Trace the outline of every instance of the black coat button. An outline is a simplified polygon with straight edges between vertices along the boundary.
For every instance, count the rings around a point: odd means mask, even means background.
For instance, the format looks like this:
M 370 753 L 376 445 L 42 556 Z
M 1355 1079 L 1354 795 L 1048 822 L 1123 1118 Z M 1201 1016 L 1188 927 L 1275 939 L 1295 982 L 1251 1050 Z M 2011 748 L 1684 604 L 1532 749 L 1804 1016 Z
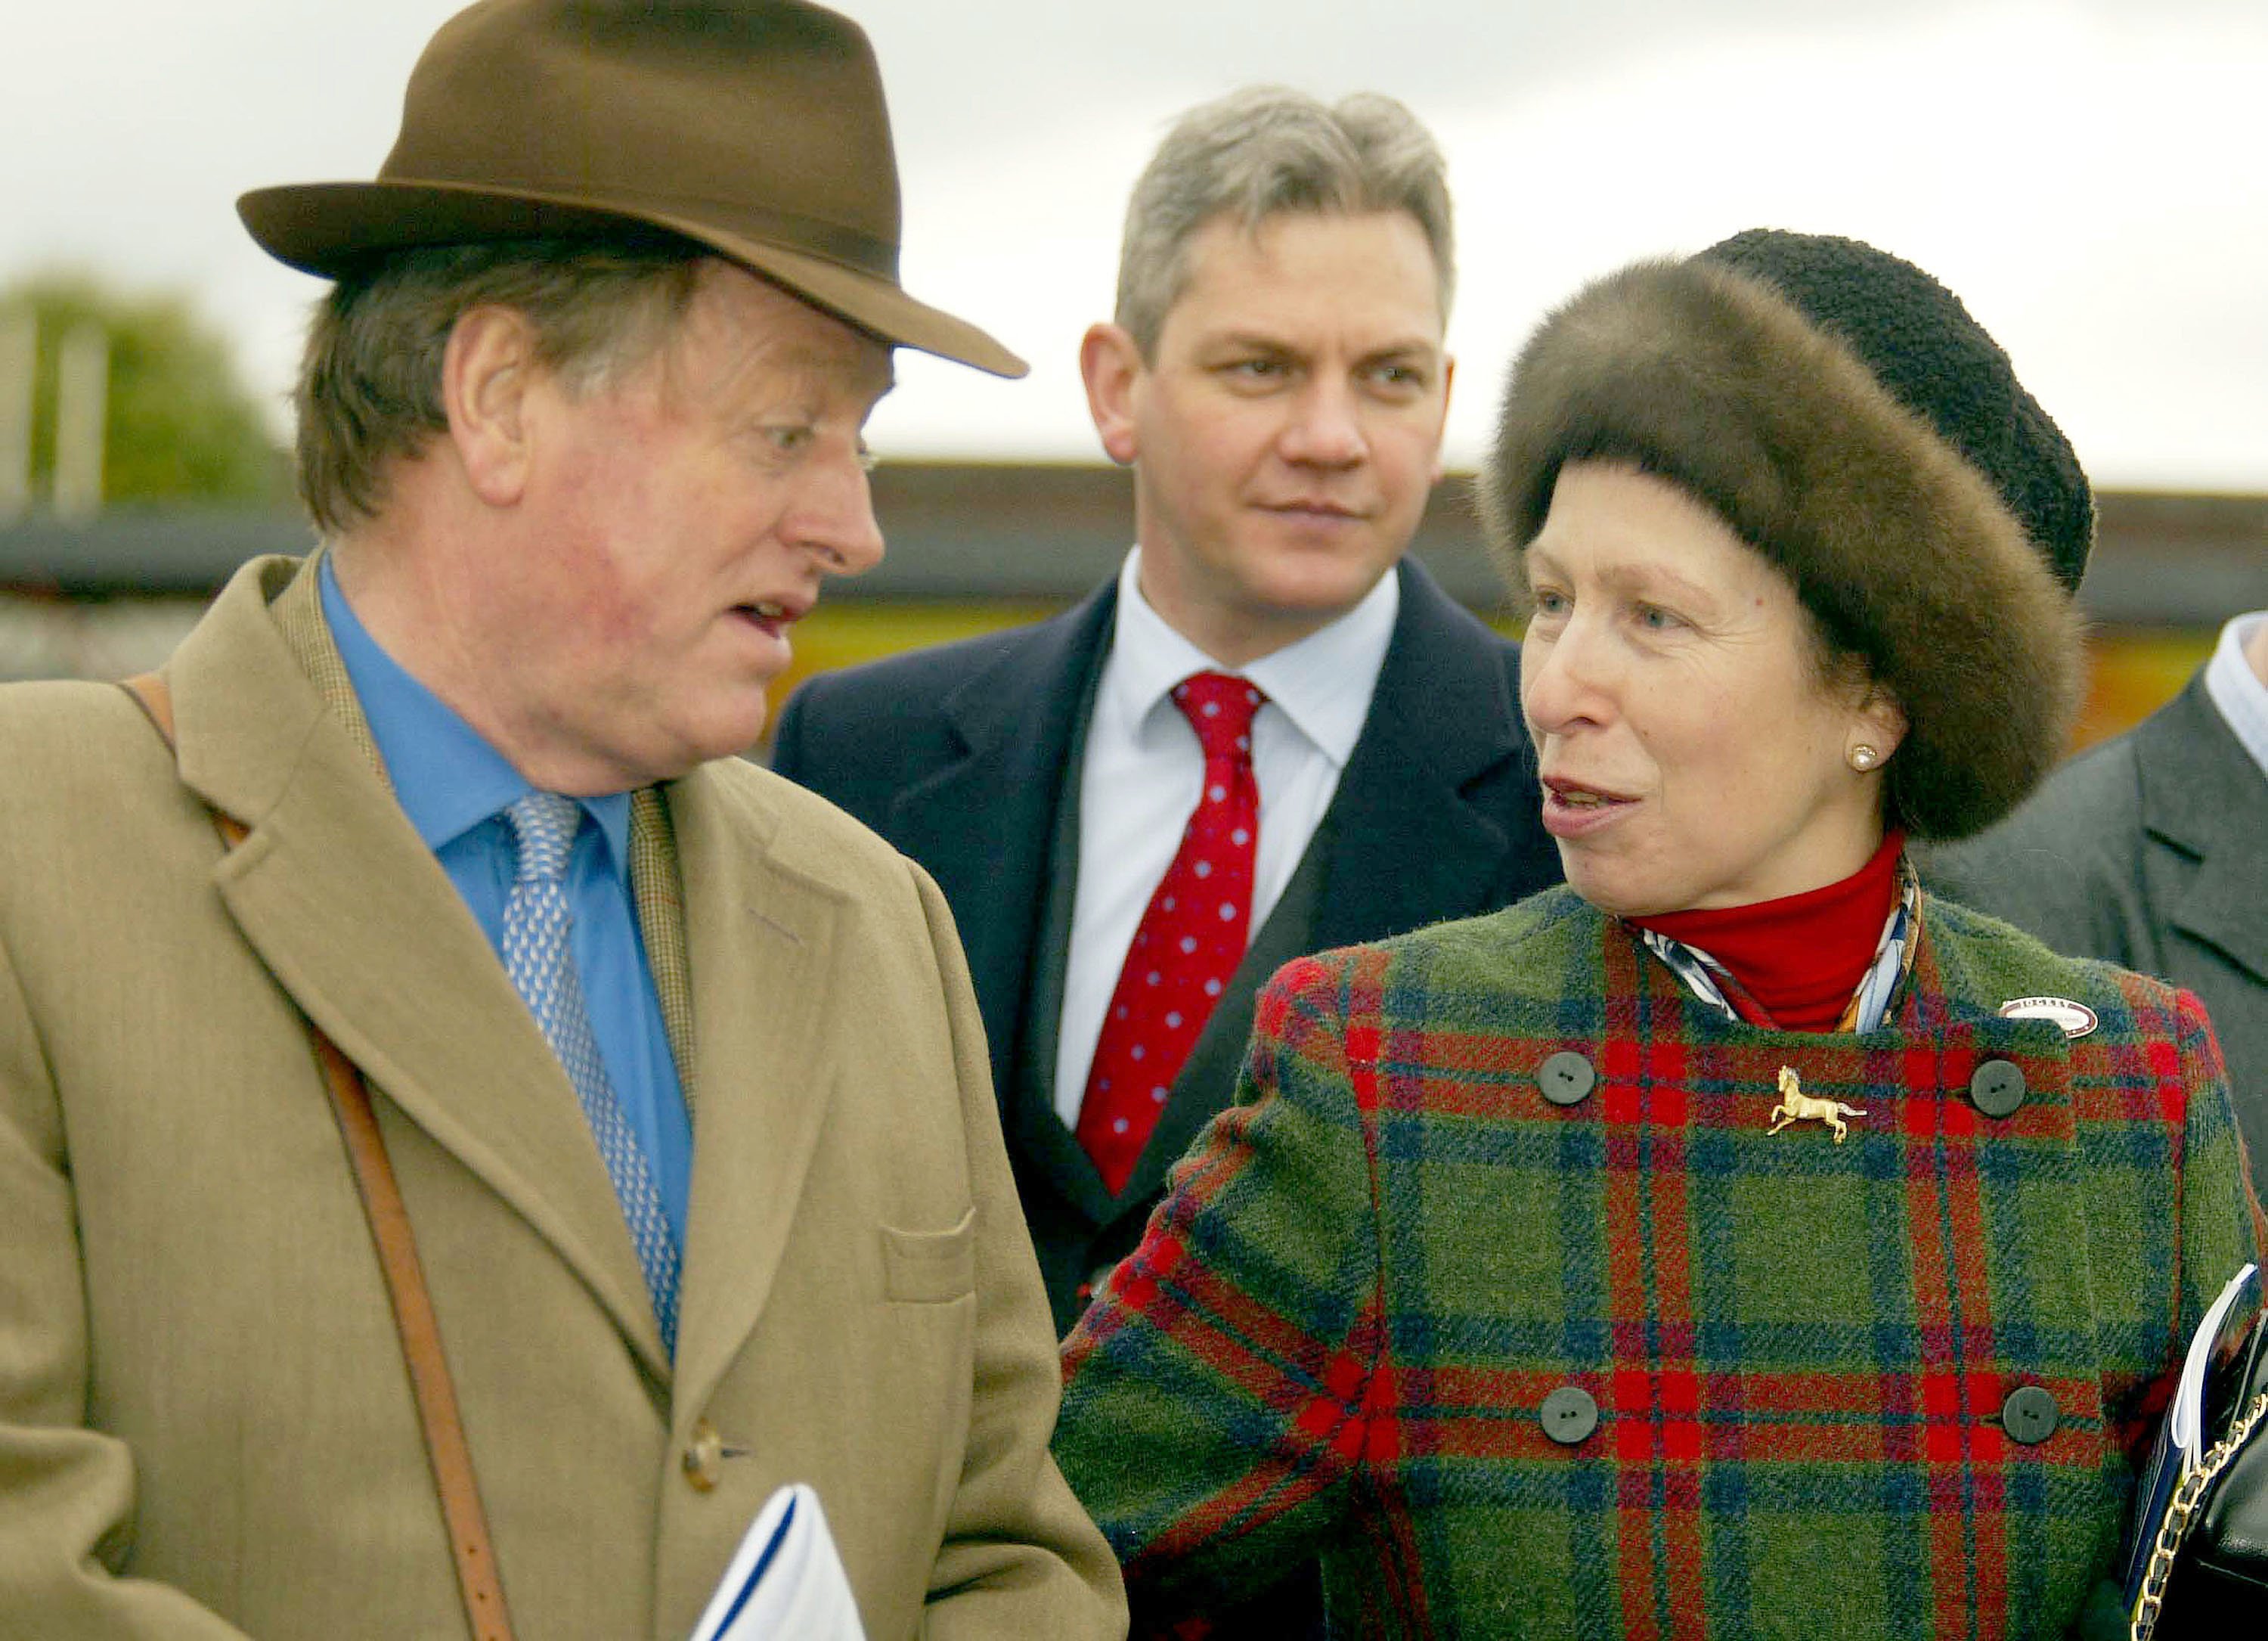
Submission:
M 1573 1105 L 1587 1098 L 1595 1085 L 1595 1072 L 1582 1054 L 1572 1051 L 1560 1051 L 1547 1058 L 1537 1069 L 1535 1079 L 1546 1099 L 1558 1105 Z
M 1970 1081 L 1970 1092 L 1972 1102 L 1980 1112 L 1995 1119 L 2009 1117 L 2022 1105 L 2026 1091 L 2025 1079 L 2020 1067 L 2007 1060 L 1991 1059 L 1977 1065 Z
M 2012 1391 L 2003 1401 L 1999 1419 L 2008 1438 L 2022 1445 L 2035 1445 L 2051 1437 L 2058 1423 L 2059 1410 L 2052 1393 L 2039 1386 L 2024 1386 Z
M 1599 1423 L 1598 1408 L 1592 1396 L 1578 1386 L 1564 1386 L 1549 1393 L 1541 1404 L 1540 1419 L 1546 1434 L 1556 1443 L 1572 1446 L 1580 1445 L 1592 1435 Z

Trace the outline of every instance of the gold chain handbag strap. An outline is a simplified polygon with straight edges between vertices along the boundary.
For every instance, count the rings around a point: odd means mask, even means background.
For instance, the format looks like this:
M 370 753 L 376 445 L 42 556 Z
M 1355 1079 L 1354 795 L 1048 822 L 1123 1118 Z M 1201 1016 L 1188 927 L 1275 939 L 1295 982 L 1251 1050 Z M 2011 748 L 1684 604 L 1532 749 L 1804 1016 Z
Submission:
M 2241 1452 L 2257 1427 L 2268 1418 L 2268 1391 L 2263 1391 L 2232 1425 L 2225 1438 L 2205 1453 L 2197 1469 L 2183 1478 L 2170 1499 L 2146 1565 L 2130 1626 L 2130 1641 L 2150 1641 L 2162 1608 L 2176 1556 L 2192 1526 L 2206 1491 Z
M 365 1083 L 359 1071 L 314 1021 L 303 1017 L 340 1127 L 379 1255 L 450 1544 L 460 1597 L 475 1641 L 515 1641 L 458 1403 L 412 1230 Z M 169 749 L 177 751 L 169 688 L 161 676 L 145 673 L 123 682 Z M 211 817 L 225 850 L 235 847 L 247 835 L 241 823 L 215 809 Z

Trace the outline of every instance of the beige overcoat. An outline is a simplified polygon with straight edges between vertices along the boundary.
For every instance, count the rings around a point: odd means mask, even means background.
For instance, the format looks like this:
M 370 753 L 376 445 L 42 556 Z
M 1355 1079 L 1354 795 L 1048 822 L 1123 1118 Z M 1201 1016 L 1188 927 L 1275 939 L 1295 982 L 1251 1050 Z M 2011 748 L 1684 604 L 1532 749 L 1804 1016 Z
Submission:
M 690 980 L 696 1144 L 676 1366 L 666 1363 L 622 1214 L 571 1086 L 466 907 L 284 638 L 272 608 L 293 566 L 271 559 L 241 572 L 170 663 L 180 766 L 122 691 L 89 684 L 0 689 L 0 1635 L 53 1641 L 144 1637 L 398 1641 L 467 1633 L 374 1249 L 299 1016 L 314 1018 L 368 1075 L 438 1312 L 520 1641 L 683 1641 L 761 1502 L 784 1482 L 813 1483 L 833 1525 L 871 1637 L 1117 1637 L 1125 1623 L 1115 1564 L 1046 1456 L 1058 1396 L 1049 1319 L 1002 1151 L 980 1025 L 946 905 L 921 871 L 825 803 L 737 759 L 710 765 L 664 789 Z M 224 859 L 206 804 L 246 822 L 250 838 Z

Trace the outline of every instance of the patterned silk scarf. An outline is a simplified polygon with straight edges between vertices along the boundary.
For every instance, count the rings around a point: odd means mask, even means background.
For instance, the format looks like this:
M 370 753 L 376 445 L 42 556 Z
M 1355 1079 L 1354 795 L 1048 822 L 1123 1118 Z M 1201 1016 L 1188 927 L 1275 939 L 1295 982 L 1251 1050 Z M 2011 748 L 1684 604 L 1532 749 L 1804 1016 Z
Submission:
M 1920 896 L 1919 879 L 1910 861 L 1902 855 L 1898 863 L 1899 893 L 1883 928 L 1875 955 L 1834 1028 L 1837 1032 L 1866 1032 L 1876 1029 L 1887 1016 L 1912 965 Z M 1719 1011 L 1727 1021 L 1758 1023 L 1769 1018 L 1735 977 L 1709 952 L 1660 933 L 1632 925 L 1638 935 L 1697 999 Z

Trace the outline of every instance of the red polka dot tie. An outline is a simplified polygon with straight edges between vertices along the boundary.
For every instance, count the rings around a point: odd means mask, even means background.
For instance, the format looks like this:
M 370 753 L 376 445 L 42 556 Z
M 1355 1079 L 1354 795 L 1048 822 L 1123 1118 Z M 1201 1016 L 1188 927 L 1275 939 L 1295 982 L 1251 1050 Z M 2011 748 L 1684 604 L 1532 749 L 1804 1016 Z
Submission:
M 1173 689 L 1173 699 L 1197 734 L 1204 753 L 1204 784 L 1177 852 L 1154 891 L 1133 939 L 1101 1028 L 1075 1135 L 1114 1195 L 1124 1187 L 1165 1105 L 1171 1087 L 1246 949 L 1249 929 L 1260 808 L 1251 753 L 1251 720 L 1265 696 L 1245 679 L 1210 672 L 1195 675 Z

